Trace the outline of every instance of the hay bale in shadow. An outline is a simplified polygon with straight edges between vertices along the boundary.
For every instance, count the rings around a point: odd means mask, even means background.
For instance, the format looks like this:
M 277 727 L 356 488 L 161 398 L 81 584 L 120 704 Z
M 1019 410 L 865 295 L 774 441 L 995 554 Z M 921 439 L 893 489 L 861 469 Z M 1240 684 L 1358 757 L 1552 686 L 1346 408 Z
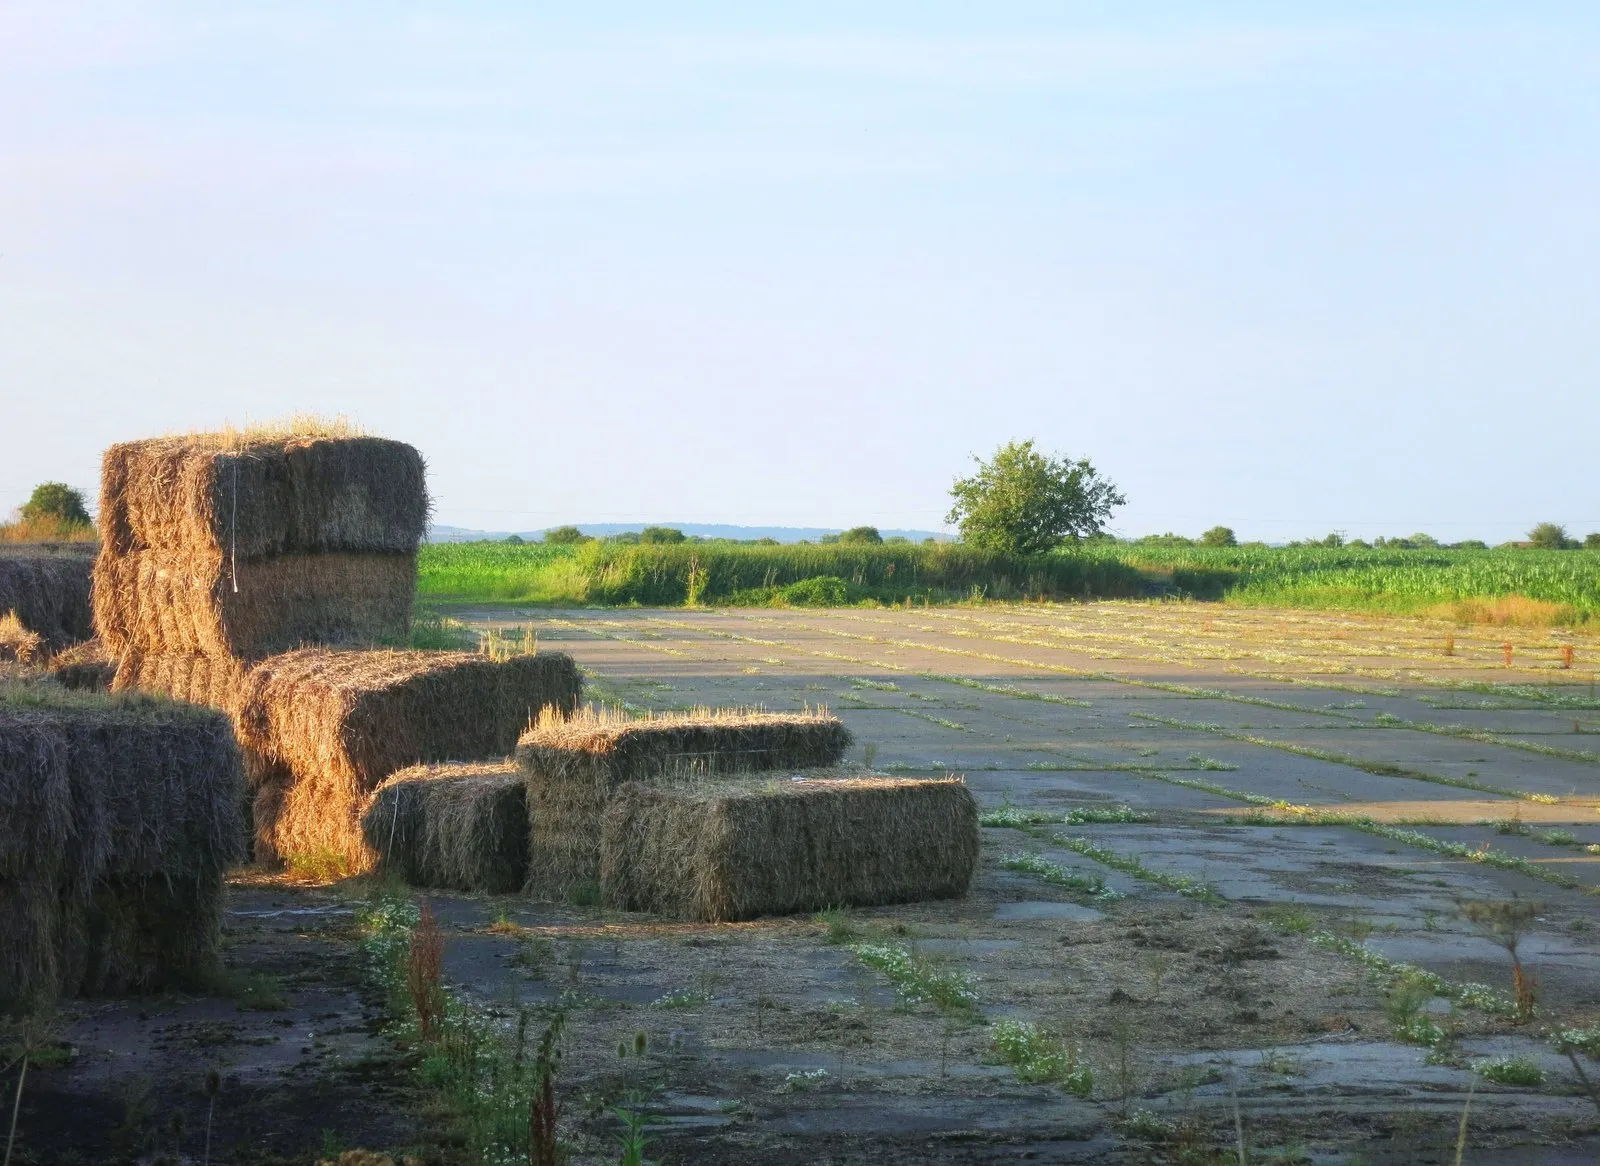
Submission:
M 710 783 L 679 787 L 632 783 L 619 790 L 604 817 L 600 884 L 606 905 L 690 920 L 725 921 L 812 911 L 832 906 L 885 904 L 962 896 L 966 892 L 978 859 L 979 833 L 976 803 L 961 779 L 909 780 L 872 778 Z
M 0 613 L 14 612 L 24 627 L 40 636 L 47 651 L 56 651 L 93 635 L 90 601 L 90 576 L 94 560 L 86 550 L 66 550 L 51 552 L 38 549 L 15 550 L 0 548 Z
M 218 951 L 223 873 L 243 853 L 240 811 L 243 783 L 240 755 L 227 719 L 214 711 L 142 697 L 108 697 L 72 692 L 47 681 L 0 681 L 0 935 L 0 1007 L 18 1006 L 67 992 L 151 989 L 167 983 L 193 983 L 211 971 Z
M 851 743 L 851 734 L 839 720 L 823 711 L 781 714 L 740 710 L 703 710 L 638 718 L 592 708 L 567 719 L 542 718 L 517 743 L 516 756 L 527 778 L 530 845 L 529 892 L 559 900 L 577 884 L 592 882 L 599 876 L 601 819 L 615 791 L 628 782 L 826 766 L 838 763 Z
M 56 653 L 49 661 L 48 668 L 51 675 L 62 686 L 70 689 L 93 692 L 106 692 L 111 689 L 117 670 L 117 661 L 106 651 L 103 641 L 96 637 Z
M 376 791 L 361 820 L 366 844 L 378 857 L 377 870 L 395 872 L 410 885 L 506 894 L 520 889 L 525 882 L 528 852 L 528 824 L 523 777 L 515 760 L 410 767 L 388 778 Z
M 270 658 L 248 672 L 238 717 L 239 742 L 264 765 L 277 767 L 280 788 L 258 797 L 255 810 L 258 853 L 309 857 L 353 871 L 368 869 L 374 857 L 362 837 L 359 820 L 370 795 L 385 778 L 409 766 L 449 760 L 467 761 L 506 757 L 531 719 L 547 708 L 558 718 L 577 707 L 582 679 L 570 655 L 545 652 L 498 661 L 468 653 L 306 649 Z
M 102 554 L 95 566 L 93 594 L 96 627 L 113 652 L 204 653 L 254 659 L 310 643 L 356 645 L 403 642 L 407 636 L 416 578 L 415 552 L 373 554 L 331 553 L 286 555 L 236 562 L 215 548 L 140 550 L 121 555 Z

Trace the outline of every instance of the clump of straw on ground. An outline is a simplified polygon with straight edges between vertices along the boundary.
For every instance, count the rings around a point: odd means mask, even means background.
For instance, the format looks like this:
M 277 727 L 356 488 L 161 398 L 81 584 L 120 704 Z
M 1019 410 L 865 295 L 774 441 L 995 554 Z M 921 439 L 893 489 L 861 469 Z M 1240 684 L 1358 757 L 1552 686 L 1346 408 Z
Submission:
M 700 783 L 684 787 L 629 784 L 618 792 L 604 818 L 600 885 L 607 905 L 692 920 L 725 921 L 851 905 L 870 905 L 955 897 L 965 894 L 977 862 L 979 835 L 976 803 L 961 779 L 917 780 L 872 777 L 851 779 L 782 779 L 764 782 Z
M 627 782 L 826 766 L 837 763 L 851 744 L 851 734 L 838 719 L 821 710 L 784 714 L 742 710 L 702 710 L 637 718 L 607 710 L 589 709 L 570 718 L 543 717 L 518 741 L 516 755 L 527 777 L 530 842 L 529 889 L 534 894 L 561 899 L 576 885 L 594 881 L 599 875 L 601 818 L 615 791 Z
M 367 846 L 378 856 L 377 870 L 395 872 L 410 885 L 505 894 L 520 889 L 525 881 L 528 851 L 528 825 L 523 778 L 515 760 L 410 767 L 395 774 L 378 787 L 361 821 Z

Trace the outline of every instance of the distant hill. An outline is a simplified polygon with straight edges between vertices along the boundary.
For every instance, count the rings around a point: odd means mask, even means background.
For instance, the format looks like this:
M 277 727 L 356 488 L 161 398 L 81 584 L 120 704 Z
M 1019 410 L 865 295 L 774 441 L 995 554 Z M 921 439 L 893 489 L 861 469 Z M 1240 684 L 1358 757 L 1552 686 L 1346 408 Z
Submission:
M 598 537 L 640 531 L 647 525 L 665 526 L 680 530 L 690 536 L 744 540 L 771 538 L 783 543 L 820 540 L 821 536 L 840 533 L 841 528 L 822 528 L 661 522 L 649 524 L 587 523 L 576 524 L 583 533 Z M 486 531 L 435 523 L 429 530 L 429 540 L 437 543 L 494 540 L 502 540 L 514 533 L 530 542 L 542 539 L 543 531 Z M 879 528 L 884 538 L 903 537 L 918 542 L 931 537 L 945 542 L 951 536 L 937 531 Z

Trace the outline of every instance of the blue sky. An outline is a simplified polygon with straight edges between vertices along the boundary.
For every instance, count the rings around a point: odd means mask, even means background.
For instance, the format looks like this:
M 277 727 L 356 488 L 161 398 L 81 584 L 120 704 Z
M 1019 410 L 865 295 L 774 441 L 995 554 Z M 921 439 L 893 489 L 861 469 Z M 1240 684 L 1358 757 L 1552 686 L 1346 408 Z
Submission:
M 618 519 L 937 527 L 968 458 L 1014 436 L 1096 462 L 1130 497 L 1114 525 L 1125 534 L 1231 524 L 1245 537 L 1406 534 L 1509 539 L 1543 518 L 1600 531 L 1600 214 L 1600 7 L 1529 4 L 673 5 L 496 5 L 143 3 L 84 7 L 56 1 L 0 6 L 0 413 L 24 438 L 2 443 L 0 511 L 45 477 L 93 486 L 99 450 L 116 439 L 305 411 L 343 414 L 425 451 L 440 522 L 503 529 Z

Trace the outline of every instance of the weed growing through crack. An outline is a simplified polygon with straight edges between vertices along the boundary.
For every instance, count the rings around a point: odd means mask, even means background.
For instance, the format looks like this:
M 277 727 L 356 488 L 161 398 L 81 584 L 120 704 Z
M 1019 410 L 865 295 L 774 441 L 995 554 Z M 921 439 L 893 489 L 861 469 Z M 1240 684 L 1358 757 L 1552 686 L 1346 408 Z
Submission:
M 1110 901 L 1122 898 L 1121 894 L 1107 885 L 1103 876 L 1097 873 L 1080 871 L 1032 853 L 1019 852 L 1003 855 L 999 862 L 1003 869 L 1032 875 L 1052 885 L 1097 901 Z
M 1055 840 L 1070 850 L 1139 879 L 1211 905 L 1219 905 L 1225 901 L 1213 885 L 1189 876 L 1154 870 L 1145 866 L 1137 857 L 1121 854 L 1081 837 L 1058 836 Z
M 1479 1075 L 1498 1084 L 1527 1087 L 1538 1087 L 1545 1082 L 1545 1072 L 1531 1058 L 1516 1056 L 1501 1056 L 1472 1064 L 1472 1069 Z
M 943 1013 L 974 1013 L 978 1005 L 975 976 L 964 971 L 939 967 L 906 947 L 888 944 L 856 943 L 850 949 L 858 960 L 884 974 L 895 989 L 901 1006 L 908 1007 L 926 1003 Z
M 1088 1097 L 1093 1090 L 1094 1076 L 1092 1069 L 1082 1062 L 1082 1050 L 1054 1034 L 1043 1031 L 1034 1024 L 1003 1019 L 995 1025 L 991 1035 L 991 1044 L 995 1053 L 1003 1062 L 1012 1066 L 1019 1080 L 1026 1082 L 1059 1084 L 1065 1091 L 1079 1097 Z
M 804 1091 L 820 1083 L 829 1076 L 828 1072 L 824 1067 L 810 1070 L 787 1073 L 779 1091 L 791 1093 Z
M 1434 1047 L 1446 1039 L 1446 1032 L 1426 1014 L 1426 1008 L 1435 995 L 1432 985 L 1422 978 L 1402 973 L 1390 985 L 1385 995 L 1384 1010 L 1396 1038 L 1406 1043 Z
M 1510 900 L 1491 901 L 1487 900 L 1461 902 L 1461 908 L 1464 916 L 1485 935 L 1507 951 L 1513 966 L 1513 987 L 1517 1019 L 1524 1024 L 1530 1021 L 1534 1014 L 1537 998 L 1537 981 L 1522 963 L 1519 954 L 1520 942 L 1537 918 L 1540 904 L 1515 898 Z

